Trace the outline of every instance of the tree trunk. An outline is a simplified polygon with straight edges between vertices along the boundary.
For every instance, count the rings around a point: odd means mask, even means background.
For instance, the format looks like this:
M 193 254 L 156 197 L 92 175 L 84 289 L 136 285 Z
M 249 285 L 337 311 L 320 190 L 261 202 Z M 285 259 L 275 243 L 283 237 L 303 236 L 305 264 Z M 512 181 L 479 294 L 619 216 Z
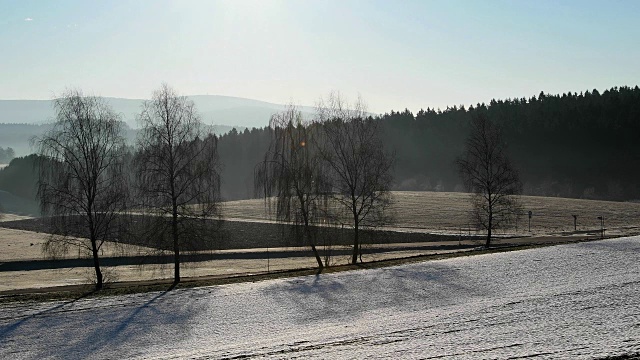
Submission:
M 101 290 L 103 287 L 103 276 L 100 267 L 99 261 L 99 257 L 97 245 L 97 242 L 95 238 L 91 239 L 92 248 L 92 252 L 95 272 L 96 272 L 96 290 Z
M 303 212 L 304 222 L 304 233 L 308 241 L 318 264 L 319 269 L 322 269 L 324 267 L 320 256 L 315 245 L 315 243 L 311 236 L 309 228 L 309 223 L 308 216 L 307 214 Z
M 319 269 L 322 269 L 324 266 L 318 252 L 314 243 L 312 241 L 311 246 L 311 248 L 318 264 Z
M 491 210 L 489 214 L 487 232 L 486 247 L 489 248 L 491 243 L 492 229 L 493 224 L 492 223 L 492 215 Z
M 96 274 L 96 290 L 101 290 L 103 287 L 103 278 L 102 273 L 100 268 L 99 257 L 99 250 L 97 244 L 97 238 L 94 224 L 94 220 L 92 210 L 93 206 L 93 202 L 90 198 L 89 203 L 89 209 L 87 213 L 87 217 L 89 222 L 90 232 L 90 239 L 95 272 Z
M 178 232 L 178 220 L 177 207 L 174 200 L 173 212 L 172 217 L 172 231 L 174 254 L 174 283 L 176 284 L 180 282 L 180 250 Z
M 352 259 L 352 264 L 357 264 L 358 255 L 359 249 L 359 225 L 357 221 L 355 222 L 354 231 L 354 241 Z

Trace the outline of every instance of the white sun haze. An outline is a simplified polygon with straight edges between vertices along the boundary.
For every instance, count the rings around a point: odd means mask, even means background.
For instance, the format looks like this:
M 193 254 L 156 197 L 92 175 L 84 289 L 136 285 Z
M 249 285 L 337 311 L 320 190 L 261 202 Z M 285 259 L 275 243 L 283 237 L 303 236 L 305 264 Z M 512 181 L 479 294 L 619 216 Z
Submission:
M 264 12 L 281 6 L 282 2 L 278 1 L 251 0 L 250 0 L 224 0 L 219 3 L 225 8 L 223 9 L 231 11 L 234 9 L 240 10 L 247 13 L 260 13 L 264 14 Z
M 353 99 L 361 89 L 356 85 L 349 84 L 350 74 L 356 53 L 359 60 L 362 52 L 356 47 L 345 45 L 356 43 L 359 35 L 351 36 L 351 29 L 360 25 L 362 21 L 350 21 L 353 8 L 339 16 L 333 16 L 337 6 L 319 1 L 299 2 L 248 0 L 219 2 L 217 7 L 218 33 L 212 33 L 210 39 L 216 38 L 215 47 L 211 49 L 209 59 L 214 59 L 219 69 L 235 69 L 234 78 L 223 79 L 229 72 L 210 77 L 209 86 L 217 86 L 227 95 L 238 95 L 278 103 L 295 103 L 313 106 L 319 98 L 331 91 L 340 90 Z M 224 49 L 226 59 L 219 57 L 220 49 Z M 198 73 L 200 80 L 203 74 Z
M 197 57 L 190 59 L 191 67 L 176 76 L 170 80 L 175 86 L 190 89 L 191 93 L 207 93 L 254 98 L 277 103 L 284 103 L 292 101 L 312 103 L 316 95 L 312 98 L 290 98 L 297 93 L 291 89 L 299 85 L 293 80 L 304 78 L 308 72 L 303 64 L 311 64 L 314 60 L 309 50 L 310 44 L 300 33 L 300 29 L 292 22 L 291 5 L 285 2 L 275 1 L 242 0 L 213 2 L 203 12 L 206 16 L 189 14 L 192 27 L 198 29 L 196 38 L 192 37 L 190 42 L 198 44 Z M 194 69 L 195 73 L 189 74 Z
M 593 2 L 557 5 L 553 2 L 482 2 L 463 0 L 453 2 L 408 0 L 398 2 L 349 0 L 161 0 L 146 2 L 64 0 L 55 4 L 56 12 L 42 2 L 19 1 L 0 8 L 0 43 L 11 49 L 0 56 L 0 99 L 48 99 L 52 93 L 73 85 L 103 96 L 145 99 L 163 80 L 185 95 L 211 94 L 249 98 L 278 103 L 315 104 L 320 97 L 336 89 L 352 100 L 360 93 L 372 112 L 408 109 L 414 112 L 426 107 L 437 108 L 462 104 L 467 105 L 510 97 L 530 97 L 540 93 L 559 93 L 640 83 L 640 67 L 634 66 L 640 56 L 640 49 L 636 45 L 640 29 L 634 22 L 640 15 L 640 2 Z M 597 32 L 592 31 L 595 23 L 602 25 Z

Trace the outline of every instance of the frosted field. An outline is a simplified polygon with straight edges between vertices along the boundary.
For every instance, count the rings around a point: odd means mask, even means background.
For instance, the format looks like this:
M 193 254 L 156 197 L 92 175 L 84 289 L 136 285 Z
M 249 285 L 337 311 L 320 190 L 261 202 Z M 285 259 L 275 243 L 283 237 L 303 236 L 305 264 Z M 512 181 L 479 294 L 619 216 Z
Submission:
M 528 231 L 528 219 L 525 214 L 520 220 L 518 231 L 512 228 L 503 231 L 510 234 L 517 233 L 523 235 L 540 235 L 557 234 L 574 231 L 573 214 L 578 215 L 577 226 L 578 231 L 600 230 L 600 221 L 596 218 L 602 215 L 605 219 L 605 226 L 609 235 L 626 236 L 637 235 L 640 230 L 640 203 L 605 201 L 552 197 L 520 196 L 524 213 L 532 210 L 531 232 Z M 465 234 L 470 225 L 468 212 L 472 209 L 468 193 L 394 191 L 390 211 L 395 216 L 393 227 L 411 229 L 436 233 Z M 271 219 L 266 211 L 264 199 L 251 199 L 225 202 L 221 204 L 223 214 L 227 217 L 246 219 Z M 501 229 L 496 233 L 504 233 Z
M 321 359 L 360 358 L 410 358 L 501 359 L 521 357 L 587 359 L 626 354 L 640 356 L 640 237 L 634 237 L 429 262 L 388 268 L 155 293 L 53 303 L 0 305 L 0 359 L 45 358 L 170 358 L 221 359 L 228 358 L 314 358 Z

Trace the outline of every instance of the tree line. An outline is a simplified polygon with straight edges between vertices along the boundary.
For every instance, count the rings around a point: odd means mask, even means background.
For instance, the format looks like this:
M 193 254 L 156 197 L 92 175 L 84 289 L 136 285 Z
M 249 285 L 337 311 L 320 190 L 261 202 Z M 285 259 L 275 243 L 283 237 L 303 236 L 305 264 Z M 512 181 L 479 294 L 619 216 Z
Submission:
M 15 159 L 15 152 L 13 148 L 9 147 L 5 149 L 1 147 L 0 148 L 0 164 L 8 164 L 14 157 Z
M 391 172 L 393 157 L 383 146 L 377 122 L 366 114 L 365 107 L 361 100 L 350 105 L 340 94 L 333 93 L 320 102 L 315 119 L 304 122 L 301 112 L 294 106 L 272 117 L 270 124 L 271 141 L 263 159 L 255 168 L 255 188 L 268 202 L 275 201 L 277 220 L 301 224 L 303 242 L 310 245 L 319 267 L 324 267 L 316 246 L 316 234 L 319 226 L 334 225 L 347 225 L 353 229 L 353 241 L 351 263 L 356 264 L 361 251 L 360 230 L 365 227 L 370 228 L 383 225 L 388 222 L 385 212 L 390 204 Z
M 220 162 L 218 154 L 218 139 L 201 121 L 194 104 L 165 84 L 144 102 L 137 119 L 141 127 L 133 147 L 126 145 L 123 124 L 119 117 L 102 98 L 84 95 L 80 90 L 70 90 L 54 101 L 56 118 L 51 129 L 35 140 L 38 150 L 35 163 L 39 170 L 37 195 L 45 221 L 50 227 L 51 235 L 44 245 L 45 252 L 55 256 L 66 253 L 71 249 L 84 248 L 92 255 L 97 289 L 102 289 L 104 280 L 100 264 L 100 250 L 106 241 L 120 241 L 125 238 L 138 237 L 160 249 L 171 249 L 174 260 L 174 283 L 180 282 L 181 254 L 190 244 L 206 241 L 216 229 L 213 220 L 219 217 L 220 187 Z M 382 146 L 376 122 L 365 116 L 364 108 L 357 103 L 353 109 L 338 95 L 332 94 L 312 123 L 302 123 L 300 112 L 292 108 L 273 116 L 270 128 L 269 150 L 264 153 L 262 161 L 255 164 L 256 188 L 270 201 L 275 190 L 278 219 L 289 222 L 302 214 L 304 230 L 303 243 L 311 243 L 319 266 L 323 265 L 310 237 L 310 225 L 322 226 L 318 220 L 344 221 L 354 229 L 352 262 L 356 263 L 360 251 L 359 228 L 376 224 L 389 203 L 392 159 Z
M 472 119 L 482 115 L 501 129 L 504 141 L 509 145 L 508 153 L 520 174 L 523 185 L 523 194 L 530 195 L 612 200 L 640 200 L 640 188 L 636 180 L 640 175 L 640 148 L 636 145 L 640 140 L 640 88 L 636 87 L 615 87 L 601 93 L 597 90 L 557 95 L 541 94 L 529 98 L 494 100 L 468 107 L 462 106 L 448 107 L 444 110 L 427 108 L 414 113 L 408 110 L 395 111 L 372 117 L 378 121 L 384 146 L 395 151 L 396 161 L 392 171 L 394 179 L 391 189 L 421 191 L 465 191 L 465 186 L 454 163 L 463 152 L 466 139 L 470 132 Z M 253 167 L 268 147 L 270 135 L 267 128 L 254 129 L 241 132 L 232 131 L 219 138 L 220 156 L 226 165 L 222 171 L 223 179 L 234 179 L 233 183 L 223 183 L 222 192 L 226 199 L 253 198 Z
M 454 159 L 465 140 L 471 119 L 479 115 L 485 116 L 492 122 L 502 129 L 505 141 L 509 144 L 509 154 L 521 173 L 524 194 L 534 195 L 615 200 L 628 200 L 640 198 L 640 190 L 636 184 L 640 162 L 640 149 L 635 145 L 640 138 L 640 90 L 637 86 L 633 88 L 625 87 L 613 88 L 600 94 L 597 90 L 559 95 L 540 94 L 529 99 L 492 100 L 488 105 L 482 104 L 470 108 L 454 107 L 441 112 L 430 109 L 420 112 L 413 117 L 408 112 L 387 114 L 383 117 L 390 134 L 396 135 L 395 139 L 390 139 L 390 143 L 402 144 L 398 134 L 416 134 L 424 142 L 403 138 L 415 149 L 399 146 L 397 152 L 414 153 L 420 158 L 410 158 L 404 165 L 398 164 L 399 170 L 406 168 L 406 174 L 398 174 L 398 185 L 428 187 L 441 182 L 445 190 L 454 190 L 457 185 L 455 169 L 446 166 Z M 438 174 L 436 179 L 431 175 L 431 184 L 415 176 L 420 173 L 421 168 L 423 179 L 431 174 Z M 453 154 L 446 152 L 447 147 L 454 149 Z
M 635 146 L 640 135 L 640 90 L 637 86 L 613 88 L 600 93 L 596 90 L 558 95 L 541 94 L 528 98 L 495 100 L 467 108 L 460 106 L 449 107 L 443 110 L 427 108 L 414 114 L 410 110 L 394 111 L 372 118 L 378 119 L 385 148 L 395 151 L 396 161 L 392 171 L 394 179 L 391 189 L 422 191 L 464 191 L 465 187 L 454 164 L 456 158 L 462 153 L 465 140 L 470 131 L 471 118 L 483 113 L 489 120 L 502 128 L 504 140 L 510 145 L 508 151 L 521 175 L 524 194 L 531 195 L 614 200 L 634 200 L 640 198 L 640 189 L 634 180 L 640 175 L 640 149 Z M 234 129 L 218 137 L 218 153 L 223 166 L 221 170 L 221 197 L 227 200 L 252 198 L 255 194 L 253 170 L 269 146 L 271 136 L 268 127 L 239 130 Z M 133 141 L 135 133 L 129 129 L 127 137 Z

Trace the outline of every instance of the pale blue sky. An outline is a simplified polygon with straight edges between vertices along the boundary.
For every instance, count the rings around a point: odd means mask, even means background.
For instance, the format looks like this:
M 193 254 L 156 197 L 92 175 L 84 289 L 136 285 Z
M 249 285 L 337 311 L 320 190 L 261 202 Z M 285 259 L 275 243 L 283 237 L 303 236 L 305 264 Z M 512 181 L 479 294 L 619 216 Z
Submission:
M 214 0 L 192 1 L 52 1 L 0 0 L 0 99 L 47 99 L 69 87 L 77 87 L 96 95 L 131 98 L 146 98 L 165 81 L 185 95 L 212 94 L 244 97 L 278 103 L 294 102 L 312 106 L 320 96 L 336 89 L 351 99 L 360 94 L 373 112 L 431 107 L 486 102 L 493 98 L 530 97 L 542 91 L 553 93 L 640 84 L 640 1 L 461 1 L 270 1 Z

